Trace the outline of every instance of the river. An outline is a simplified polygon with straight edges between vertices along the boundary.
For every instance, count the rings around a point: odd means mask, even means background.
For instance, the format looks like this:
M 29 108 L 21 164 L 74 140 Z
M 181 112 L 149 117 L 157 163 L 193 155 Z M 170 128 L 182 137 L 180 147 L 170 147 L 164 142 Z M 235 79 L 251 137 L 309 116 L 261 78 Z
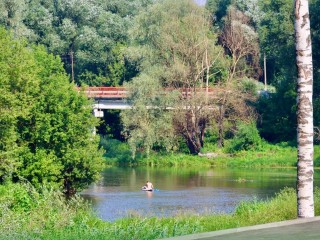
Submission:
M 215 213 L 232 213 L 240 202 L 256 199 L 263 200 L 273 197 L 277 192 L 286 187 L 295 187 L 296 177 L 296 169 L 290 169 L 194 169 L 172 168 L 121 168 L 114 167 L 108 168 L 104 171 L 102 180 L 98 183 L 91 186 L 80 194 L 91 202 L 99 217 L 104 220 L 111 221 L 131 215 L 154 216 L 174 216 L 177 214 L 194 213 L 198 214 Z M 156 192 L 145 192 L 140 190 L 147 180 L 151 181 L 156 189 Z M 319 187 L 319 171 L 315 171 L 315 185 Z

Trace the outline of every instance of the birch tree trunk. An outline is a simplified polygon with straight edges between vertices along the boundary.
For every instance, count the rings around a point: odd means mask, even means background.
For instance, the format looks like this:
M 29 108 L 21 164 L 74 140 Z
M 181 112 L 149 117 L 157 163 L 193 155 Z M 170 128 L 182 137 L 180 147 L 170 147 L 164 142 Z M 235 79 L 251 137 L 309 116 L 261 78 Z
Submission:
M 297 193 L 298 215 L 299 218 L 303 218 L 314 217 L 313 183 L 313 121 L 312 93 L 313 91 L 313 77 L 312 54 L 311 43 L 310 24 L 308 4 L 308 0 L 295 0 L 295 21 L 296 59 L 298 72 L 297 87 L 298 94 L 297 99 L 297 103 L 298 107 L 297 112 L 297 121 L 298 155 L 297 178 Z

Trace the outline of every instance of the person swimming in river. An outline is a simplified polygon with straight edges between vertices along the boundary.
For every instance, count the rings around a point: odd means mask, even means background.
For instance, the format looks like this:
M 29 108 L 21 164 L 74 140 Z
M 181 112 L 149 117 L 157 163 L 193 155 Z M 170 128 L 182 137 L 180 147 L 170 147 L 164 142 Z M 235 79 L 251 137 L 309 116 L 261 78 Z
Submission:
M 152 183 L 148 181 L 146 183 L 142 188 L 142 190 L 148 191 L 152 191 L 154 188 Z

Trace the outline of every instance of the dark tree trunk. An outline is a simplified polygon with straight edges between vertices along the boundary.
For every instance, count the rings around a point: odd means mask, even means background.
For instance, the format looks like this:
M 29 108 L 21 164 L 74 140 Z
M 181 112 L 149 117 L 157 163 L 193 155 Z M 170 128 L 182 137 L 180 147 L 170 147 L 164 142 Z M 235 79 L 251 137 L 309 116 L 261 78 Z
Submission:
M 192 111 L 188 111 L 186 114 L 187 123 L 185 128 L 185 131 L 183 135 L 186 140 L 187 145 L 191 154 L 198 154 L 203 146 L 204 140 L 204 133 L 206 125 L 206 118 L 202 117 L 201 118 L 197 118 Z
M 200 141 L 195 141 L 195 140 L 190 138 L 189 136 L 187 139 L 187 145 L 189 150 L 191 154 L 198 154 L 200 152 L 201 148 Z
M 219 110 L 218 127 L 219 130 L 218 135 L 218 147 L 221 148 L 224 146 L 224 120 L 225 110 L 223 105 L 221 105 L 219 106 Z
M 205 133 L 207 120 L 204 118 L 202 118 L 199 123 L 200 131 L 200 144 L 202 148 L 204 145 L 204 143 Z
M 64 181 L 64 193 L 66 196 L 67 197 L 71 197 L 75 195 L 76 194 L 76 190 L 73 186 L 72 182 L 68 179 L 66 178 Z

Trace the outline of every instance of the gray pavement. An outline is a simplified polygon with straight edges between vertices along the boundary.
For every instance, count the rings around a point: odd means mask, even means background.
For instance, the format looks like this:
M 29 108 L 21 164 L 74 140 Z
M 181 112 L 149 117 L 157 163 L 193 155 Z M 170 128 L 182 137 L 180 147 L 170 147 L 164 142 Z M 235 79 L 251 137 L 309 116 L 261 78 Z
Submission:
M 167 238 L 167 240 L 193 240 L 195 239 L 208 240 L 269 240 L 273 239 L 280 240 L 320 240 L 320 217 L 313 217 L 315 218 L 298 219 L 272 223 L 239 228 L 216 231 L 197 234 L 188 235 L 177 237 L 171 238 Z

